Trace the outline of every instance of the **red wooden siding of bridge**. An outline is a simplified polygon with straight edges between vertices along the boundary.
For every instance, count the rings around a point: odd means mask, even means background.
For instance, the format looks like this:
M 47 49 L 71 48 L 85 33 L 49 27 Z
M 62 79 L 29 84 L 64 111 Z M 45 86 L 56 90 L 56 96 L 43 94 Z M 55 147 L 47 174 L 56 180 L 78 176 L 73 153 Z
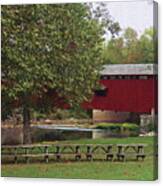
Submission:
M 124 111 L 130 112 L 145 113 L 150 113 L 152 108 L 156 108 L 155 109 L 157 113 L 157 81 L 155 76 L 149 76 L 148 79 L 117 79 L 111 80 L 113 79 L 100 80 L 101 84 L 108 88 L 106 96 L 100 96 L 94 95 L 94 96 L 91 101 L 83 104 L 83 107 L 87 109 L 98 109 L 103 110 Z

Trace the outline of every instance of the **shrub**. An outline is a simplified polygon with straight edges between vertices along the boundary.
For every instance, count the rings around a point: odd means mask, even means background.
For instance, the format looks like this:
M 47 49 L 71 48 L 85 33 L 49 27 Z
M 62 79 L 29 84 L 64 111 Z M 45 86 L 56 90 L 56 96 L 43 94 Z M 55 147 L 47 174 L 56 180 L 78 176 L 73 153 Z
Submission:
M 34 111 L 31 115 L 32 115 L 31 118 L 38 120 L 42 119 L 46 119 L 46 114 L 39 112 Z
M 55 110 L 48 115 L 48 117 L 51 119 L 55 119 L 53 120 L 57 119 L 62 120 L 63 119 L 67 119 L 69 117 L 69 113 L 68 110 L 62 109 L 57 109 Z
M 91 112 L 89 111 L 87 111 L 83 109 L 80 107 L 75 107 L 77 108 L 73 108 L 69 109 L 69 118 L 82 119 L 90 119 L 91 117 Z
M 122 126 L 122 131 L 124 132 L 122 132 L 125 136 L 125 134 L 129 136 L 138 136 L 139 132 L 139 128 L 140 129 L 138 125 L 137 124 L 129 123 L 123 123 Z
M 156 127 L 155 127 L 154 123 L 149 123 L 148 127 L 148 131 L 151 132 L 152 131 L 156 131 Z
M 129 123 L 123 123 L 122 126 L 123 130 L 126 130 L 138 132 L 139 130 L 139 126 L 137 124 Z
M 44 112 L 36 111 L 33 110 L 31 114 L 31 118 L 39 120 L 40 119 L 48 119 L 46 118 L 53 120 L 61 120 L 73 118 L 76 119 L 90 119 L 91 117 L 90 118 L 91 113 L 89 113 L 83 109 L 81 108 L 73 108 L 69 109 L 56 109 L 52 111 L 49 113 Z
M 97 124 L 95 128 L 98 129 L 110 130 L 112 132 L 122 136 L 137 136 L 139 133 L 139 126 L 137 124 L 131 123 L 101 123 Z
M 101 129 L 110 130 L 114 132 L 117 132 L 121 130 L 121 124 L 109 123 L 99 123 L 96 127 L 96 129 Z

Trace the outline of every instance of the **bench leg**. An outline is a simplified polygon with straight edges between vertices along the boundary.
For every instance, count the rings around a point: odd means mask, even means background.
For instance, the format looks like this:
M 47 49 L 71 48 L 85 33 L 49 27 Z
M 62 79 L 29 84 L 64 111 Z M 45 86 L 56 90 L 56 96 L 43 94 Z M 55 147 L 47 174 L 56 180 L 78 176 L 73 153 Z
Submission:
M 145 155 L 137 155 L 136 159 L 137 157 L 137 160 L 138 162 L 140 157 L 142 160 L 143 162 L 145 158 Z
M 14 163 L 17 164 L 18 162 L 18 157 L 16 155 L 14 158 Z
M 125 160 L 125 155 L 117 155 L 117 160 L 120 161 L 125 161 L 126 159 Z
M 61 155 L 59 154 L 56 155 L 56 159 L 58 162 L 61 158 Z
M 86 155 L 87 159 L 87 160 L 91 161 L 93 157 L 92 158 L 92 154 L 88 154 Z
M 82 155 L 79 154 L 75 155 L 75 160 L 77 160 L 77 161 L 81 160 L 81 156 Z
M 29 163 L 29 157 L 26 157 L 25 159 L 26 163 Z
M 111 161 L 113 160 L 113 154 L 107 154 L 106 156 L 106 160 Z
M 47 154 L 45 157 L 45 162 L 48 163 L 49 161 L 49 156 Z

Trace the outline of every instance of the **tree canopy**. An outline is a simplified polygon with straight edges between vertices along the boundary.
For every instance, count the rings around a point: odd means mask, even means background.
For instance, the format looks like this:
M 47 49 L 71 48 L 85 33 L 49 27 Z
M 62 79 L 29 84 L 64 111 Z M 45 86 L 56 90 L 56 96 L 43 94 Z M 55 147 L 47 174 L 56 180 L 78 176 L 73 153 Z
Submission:
M 117 33 L 119 29 L 118 23 L 115 23 L 101 13 L 101 6 L 94 7 L 87 4 L 66 4 L 40 5 L 26 5 L 2 6 L 2 105 L 4 114 L 7 104 L 10 108 L 13 101 L 18 101 L 20 106 L 24 112 L 24 125 L 29 124 L 30 117 L 29 114 L 30 108 L 38 107 L 30 97 L 36 96 L 40 99 L 51 89 L 55 91 L 56 96 L 63 97 L 66 103 L 73 105 L 80 104 L 83 100 L 87 100 L 90 96 L 98 81 L 99 77 L 99 72 L 102 68 L 103 62 L 101 55 L 102 51 L 103 36 L 106 30 L 111 32 L 113 34 Z

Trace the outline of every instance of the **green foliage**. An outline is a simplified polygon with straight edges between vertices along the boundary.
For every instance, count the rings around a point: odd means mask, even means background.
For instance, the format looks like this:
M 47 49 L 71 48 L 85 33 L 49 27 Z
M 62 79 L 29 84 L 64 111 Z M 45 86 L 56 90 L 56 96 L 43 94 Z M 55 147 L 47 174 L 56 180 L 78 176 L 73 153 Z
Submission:
M 99 34 L 101 31 L 101 27 L 92 20 L 83 19 L 88 15 L 86 9 L 81 5 L 33 5 L 31 6 L 2 6 L 2 35 L 3 39 L 2 44 L 2 71 L 5 79 L 11 85 L 3 86 L 3 90 L 7 93 L 9 97 L 17 98 L 18 97 L 33 94 L 40 94 L 44 91 L 46 92 L 47 88 L 54 88 L 61 94 L 66 94 L 72 92 L 72 86 L 73 88 L 73 93 L 78 95 L 79 88 L 85 79 L 83 72 L 86 72 L 85 64 L 89 61 L 87 68 L 88 73 L 93 64 L 91 64 L 92 56 L 88 55 L 88 51 L 92 53 L 97 52 L 97 58 L 99 54 L 99 48 L 96 44 L 101 41 Z M 97 39 L 97 42 L 92 42 L 92 39 Z M 58 91 L 62 88 L 64 91 L 60 92 Z M 93 73 L 93 78 L 95 78 L 95 74 Z M 87 83 L 84 88 L 87 89 Z M 74 82 L 75 80 L 79 83 L 78 84 Z
M 79 106 L 79 107 L 72 108 L 68 110 L 69 114 L 69 118 L 83 119 L 87 119 L 91 118 L 91 112 L 90 114 L 87 110 L 83 109 Z
M 138 39 L 137 36 L 137 32 L 133 29 L 129 27 L 126 29 L 125 30 L 123 35 L 125 43 L 125 44 L 128 48 L 129 47 L 134 44 L 137 40 Z
M 1 115 L 2 113 L 1 117 L 2 121 L 6 119 L 8 119 L 8 117 L 12 115 L 12 110 L 11 106 L 10 101 L 7 97 L 8 96 L 2 95 L 2 97 L 6 100 L 1 102 L 2 103 L 1 108 L 2 109 L 1 112 L 2 110 Z
M 122 126 L 123 130 L 127 130 L 132 131 L 139 132 L 139 126 L 137 124 L 131 123 L 123 123 Z
M 109 130 L 114 133 L 115 131 L 115 133 L 129 136 L 137 136 L 139 133 L 139 126 L 137 124 L 131 123 L 100 123 L 94 128 L 99 129 Z
M 46 119 L 47 118 L 47 114 L 39 112 L 34 111 L 32 112 L 31 113 L 31 118 L 34 119 L 38 120 L 42 119 Z
M 114 64 L 125 63 L 155 63 L 157 59 L 157 36 L 155 31 L 153 27 L 146 29 L 143 34 L 139 37 L 138 36 L 137 32 L 133 29 L 132 28 L 128 28 L 124 30 L 120 37 L 113 38 L 109 40 L 107 44 L 104 48 L 103 55 L 104 60 L 106 64 L 110 63 Z
M 113 130 L 117 130 L 118 131 L 119 130 L 120 132 L 120 129 L 122 125 L 123 124 L 115 123 L 99 123 L 98 125 L 97 123 L 96 129 L 104 129 Z
M 142 53 L 142 57 L 141 61 L 143 62 L 144 60 L 146 63 L 150 63 L 155 62 L 156 59 L 157 61 L 157 38 L 156 31 L 154 29 L 150 28 L 145 30 L 143 35 L 141 36 L 139 41 L 140 51 L 144 51 Z
M 98 5 L 96 8 L 96 12 L 93 13 L 90 5 L 86 4 L 68 4 L 52 5 L 39 4 L 35 5 L 24 5 L 2 6 L 2 91 L 2 98 L 4 106 L 8 100 L 12 103 L 14 101 L 18 101 L 20 106 L 36 107 L 35 103 L 31 97 L 36 96 L 42 99 L 43 95 L 50 89 L 53 89 L 60 97 L 64 97 L 65 101 L 66 102 L 71 105 L 78 105 L 84 100 L 89 99 L 93 92 L 94 87 L 98 84 L 99 72 L 102 68 L 103 62 L 101 55 L 102 50 L 103 36 L 104 32 L 109 30 L 112 34 L 116 34 L 119 30 L 118 23 L 114 23 L 110 18 L 100 14 L 101 10 Z
M 48 118 L 52 120 L 58 119 L 62 120 L 63 119 L 68 119 L 72 118 L 77 119 L 88 119 L 90 118 L 90 114 L 85 110 L 81 108 L 77 108 L 65 109 L 58 109 L 60 108 L 53 110 L 48 113 L 41 112 L 37 111 L 33 111 L 32 114 L 32 118 L 39 120 L 40 119 L 44 119 Z
M 56 111 L 55 111 L 51 113 L 50 113 L 48 118 L 53 119 L 65 119 L 69 118 L 69 114 L 68 110 L 56 109 Z
M 131 123 L 133 124 L 130 123 L 125 123 L 123 124 L 122 125 L 122 133 L 127 136 L 138 136 L 139 134 L 140 129 L 138 125 L 136 124 Z
M 148 130 L 149 132 L 154 131 L 156 132 L 157 130 L 155 129 L 157 129 L 155 124 L 153 123 L 149 123 L 151 124 L 148 124 L 147 128 L 148 126 Z

